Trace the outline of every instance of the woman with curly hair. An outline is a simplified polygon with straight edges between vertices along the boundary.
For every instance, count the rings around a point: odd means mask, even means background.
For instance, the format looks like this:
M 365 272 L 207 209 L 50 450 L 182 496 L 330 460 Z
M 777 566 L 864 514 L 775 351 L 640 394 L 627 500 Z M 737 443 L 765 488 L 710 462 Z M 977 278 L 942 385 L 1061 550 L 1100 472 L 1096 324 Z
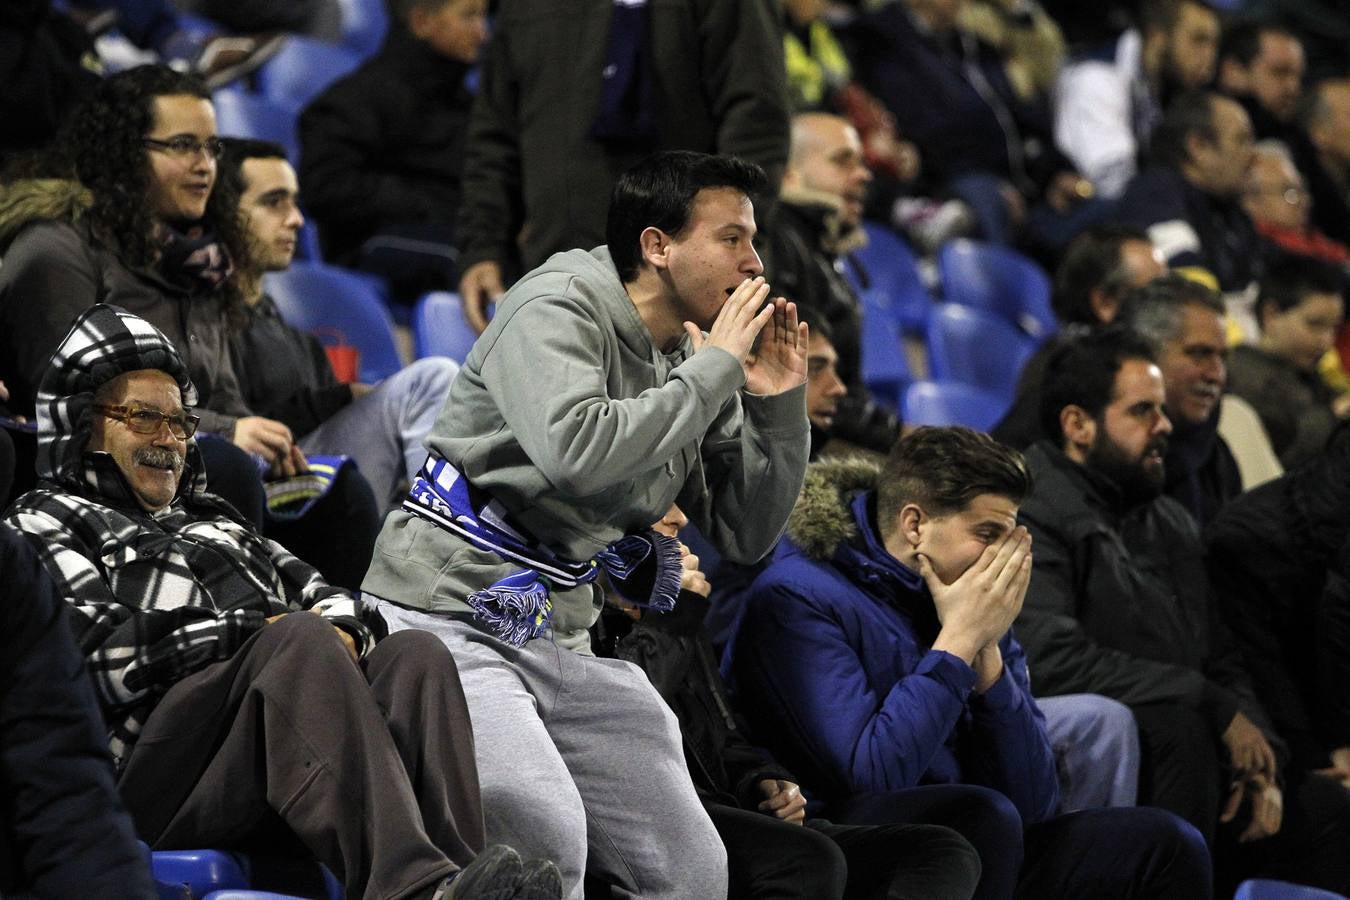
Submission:
M 241 304 L 230 261 L 245 246 L 235 216 L 210 216 L 206 205 L 215 183 L 220 146 L 210 94 L 199 79 L 161 66 L 141 66 L 105 79 L 65 125 L 51 169 L 62 177 L 20 181 L 0 189 L 0 379 L 9 387 L 11 411 L 32 416 L 37 385 L 51 355 L 78 314 L 99 301 L 119 306 L 151 322 L 167 336 L 187 362 L 200 398 L 201 431 L 225 439 L 200 441 L 212 486 L 256 523 L 263 522 L 263 490 L 248 453 L 266 459 L 274 476 L 293 475 L 306 465 L 286 425 L 252 413 L 244 400 L 227 350 L 230 323 Z M 267 527 L 267 531 L 338 584 L 358 585 L 378 527 L 377 507 L 368 483 L 346 466 L 324 502 L 328 515 L 310 514 L 297 523 Z

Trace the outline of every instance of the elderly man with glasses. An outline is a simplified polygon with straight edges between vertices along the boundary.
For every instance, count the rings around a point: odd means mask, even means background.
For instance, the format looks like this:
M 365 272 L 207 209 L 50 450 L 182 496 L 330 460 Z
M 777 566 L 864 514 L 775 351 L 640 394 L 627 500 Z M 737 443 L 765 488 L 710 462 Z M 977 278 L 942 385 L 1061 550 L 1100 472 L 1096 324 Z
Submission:
M 6 521 L 28 537 L 68 604 L 72 629 L 91 673 L 118 776 L 118 788 L 142 838 L 159 848 L 232 845 L 284 827 L 343 880 L 348 897 L 433 898 L 501 897 L 558 898 L 562 887 L 556 868 L 544 860 L 525 865 L 509 847 L 484 848 L 484 825 L 467 708 L 453 660 L 438 638 L 412 630 L 375 642 L 382 623 L 361 620 L 354 597 L 253 529 L 230 505 L 207 491 L 195 440 L 194 390 L 184 362 L 167 338 L 151 324 L 118 308 L 100 304 L 81 314 L 53 356 L 38 389 L 38 487 L 15 502 Z

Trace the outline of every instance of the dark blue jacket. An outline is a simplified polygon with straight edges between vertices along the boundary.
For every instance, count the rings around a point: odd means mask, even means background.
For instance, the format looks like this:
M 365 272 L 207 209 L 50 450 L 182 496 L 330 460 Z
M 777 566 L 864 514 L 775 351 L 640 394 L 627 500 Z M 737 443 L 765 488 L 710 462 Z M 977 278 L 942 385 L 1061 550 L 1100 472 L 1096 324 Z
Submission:
M 874 492 L 865 489 L 877 470 L 864 463 L 814 465 L 787 533 L 768 568 L 754 581 L 731 655 L 741 708 L 750 716 L 758 737 L 782 762 L 836 803 L 855 793 L 892 791 L 924 784 L 966 783 L 988 787 L 1006 794 L 1028 824 L 1054 816 L 1059 800 L 1054 758 L 1041 713 L 1032 699 L 1023 651 L 1010 631 L 999 641 L 1006 667 L 1002 678 L 983 696 L 974 693 L 975 671 L 960 658 L 930 648 L 940 629 L 931 598 L 920 576 L 887 554 L 873 524 Z

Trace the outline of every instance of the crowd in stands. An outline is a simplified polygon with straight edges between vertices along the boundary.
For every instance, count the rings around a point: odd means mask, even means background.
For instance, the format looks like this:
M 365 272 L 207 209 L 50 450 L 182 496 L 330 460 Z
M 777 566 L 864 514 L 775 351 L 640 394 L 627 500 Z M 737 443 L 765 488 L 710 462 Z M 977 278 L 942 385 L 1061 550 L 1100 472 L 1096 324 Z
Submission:
M 0 14 L 0 637 L 0 896 L 206 896 L 163 868 L 164 854 L 201 847 L 282 863 L 247 865 L 247 890 L 423 900 L 1129 897 L 1350 897 L 1350 332 L 1350 6 L 1340 0 L 1125 0 L 1091 5 L 1041 0 L 19 0 Z M 373 328 L 391 349 L 386 372 L 361 363 Z M 285 286 L 303 272 L 330 272 L 334 293 Z

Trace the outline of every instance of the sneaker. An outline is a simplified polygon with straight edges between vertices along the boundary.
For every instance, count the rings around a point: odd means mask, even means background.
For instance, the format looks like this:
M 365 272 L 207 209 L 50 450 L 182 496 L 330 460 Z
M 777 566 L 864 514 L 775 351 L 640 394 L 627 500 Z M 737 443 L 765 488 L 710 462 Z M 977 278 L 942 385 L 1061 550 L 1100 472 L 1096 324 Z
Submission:
M 924 256 L 931 255 L 944 243 L 953 238 L 970 235 L 975 231 L 976 223 L 972 212 L 964 202 L 956 200 L 941 201 L 920 197 L 901 197 L 895 202 L 892 212 L 892 224 L 906 235 Z
M 523 869 L 524 881 L 515 896 L 517 900 L 561 900 L 563 887 L 561 875 L 555 864 L 548 859 L 535 859 L 525 864 Z
M 432 895 L 431 900 L 513 900 L 522 886 L 524 875 L 521 857 L 512 849 L 504 845 L 493 845 L 479 855 L 468 866 L 445 879 Z
M 280 50 L 285 40 L 285 34 L 273 34 L 253 36 L 240 36 L 218 35 L 207 40 L 192 65 L 193 70 L 202 77 L 209 89 L 214 90 L 251 73 L 259 68 Z

